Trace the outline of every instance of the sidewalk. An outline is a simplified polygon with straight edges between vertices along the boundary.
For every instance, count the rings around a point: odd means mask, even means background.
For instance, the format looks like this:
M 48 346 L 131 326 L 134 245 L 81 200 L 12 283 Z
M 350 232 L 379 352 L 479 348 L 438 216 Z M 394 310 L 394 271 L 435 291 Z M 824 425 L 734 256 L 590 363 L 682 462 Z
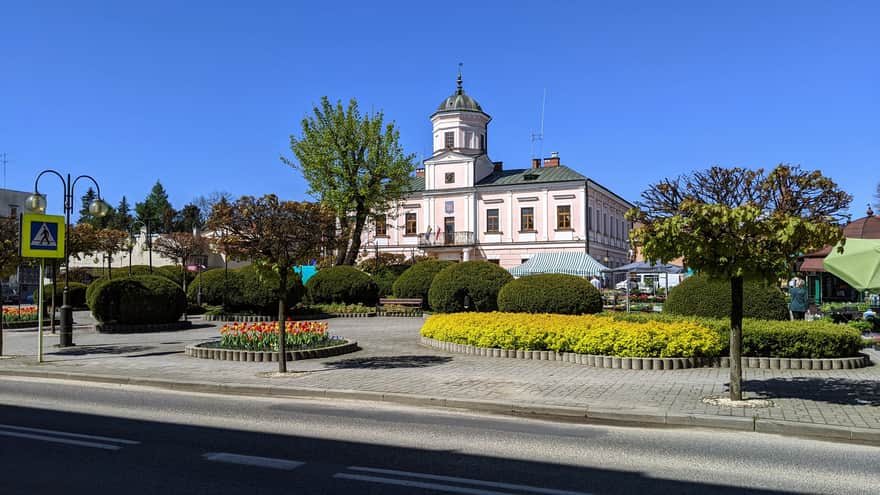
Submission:
M 417 345 L 422 318 L 361 318 L 328 320 L 331 334 L 358 341 L 363 350 L 335 358 L 289 362 L 290 376 L 271 376 L 278 363 L 252 363 L 206 360 L 183 356 L 183 346 L 217 337 L 219 324 L 197 321 L 194 329 L 168 333 L 108 335 L 94 333 L 87 313 L 76 313 L 74 335 L 75 348 L 57 349 L 58 336 L 49 334 L 44 337 L 44 364 L 36 365 L 36 330 L 14 330 L 5 332 L 5 354 L 15 357 L 0 360 L 0 374 L 60 377 L 153 385 L 186 390 L 285 396 L 316 396 L 390 401 L 415 404 L 604 421 L 702 426 L 838 438 L 880 443 L 880 364 L 880 352 L 868 351 L 875 365 L 863 369 L 823 371 L 744 369 L 744 395 L 773 400 L 772 408 L 734 409 L 704 404 L 701 397 L 726 394 L 729 368 L 703 368 L 668 371 L 648 371 L 597 369 L 571 363 L 490 358 L 441 352 Z

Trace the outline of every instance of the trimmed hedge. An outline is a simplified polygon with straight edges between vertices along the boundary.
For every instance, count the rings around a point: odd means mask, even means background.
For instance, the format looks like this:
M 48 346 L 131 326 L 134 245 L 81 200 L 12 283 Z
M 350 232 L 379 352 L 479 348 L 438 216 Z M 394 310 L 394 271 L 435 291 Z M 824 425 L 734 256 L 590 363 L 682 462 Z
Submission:
M 498 293 L 504 285 L 513 280 L 513 276 L 506 270 L 498 265 L 485 261 L 468 261 L 461 263 L 456 263 L 443 269 L 435 276 L 428 293 L 428 300 L 430 307 L 439 312 L 451 313 L 465 311 L 465 297 L 469 298 L 468 310 L 483 312 L 490 312 L 498 309 Z
M 663 311 L 673 314 L 713 318 L 730 318 L 731 296 L 730 281 L 721 279 L 711 279 L 704 275 L 695 275 L 686 279 L 679 285 L 670 289 Z M 780 289 L 758 280 L 745 280 L 743 286 L 743 317 L 767 320 L 786 320 L 790 318 L 785 296 Z
M 167 265 L 163 266 L 153 266 L 153 275 L 165 277 L 175 283 L 182 286 L 183 276 L 186 275 L 187 287 L 191 284 L 196 275 L 196 272 L 191 272 L 175 265 Z
M 565 315 L 506 313 L 493 312 L 480 314 L 474 313 L 435 315 L 428 318 L 421 330 L 421 335 L 438 340 L 481 347 L 524 350 L 542 350 L 625 357 L 717 357 L 723 348 L 718 332 L 694 321 L 680 321 L 672 323 L 656 321 L 636 322 L 625 322 L 603 315 Z
M 310 301 L 317 304 L 328 303 L 337 303 L 375 305 L 378 300 L 379 287 L 368 274 L 351 266 L 335 266 L 320 270 L 307 281 L 306 288 Z
M 186 307 L 186 299 L 180 287 L 164 277 L 147 275 L 121 278 L 104 282 L 94 290 L 92 295 L 93 301 L 92 311 L 96 319 L 102 323 L 131 324 L 171 323 L 178 320 Z
M 221 305 L 226 303 L 226 312 L 233 312 L 252 311 L 260 314 L 271 315 L 277 314 L 278 302 L 277 290 L 278 286 L 278 279 L 271 280 L 271 276 L 261 280 L 254 266 L 250 266 L 228 270 L 228 282 L 225 282 L 225 274 L 222 268 L 205 271 L 201 273 L 202 305 Z M 299 275 L 292 272 L 288 278 L 288 305 L 292 306 L 300 301 L 304 293 L 304 289 Z M 190 302 L 196 302 L 199 288 L 198 276 L 187 288 L 187 297 Z
M 500 291 L 498 295 L 498 310 L 504 312 L 527 313 L 582 314 L 594 314 L 602 311 L 602 300 L 601 293 L 589 282 L 581 277 L 564 274 L 538 274 L 521 277 L 506 284 Z
M 106 277 L 100 277 L 89 284 L 87 288 L 85 293 L 86 301 L 86 305 L 94 312 L 94 298 L 98 288 L 110 281 L 110 279 Z
M 774 321 L 745 318 L 743 322 L 743 356 L 758 357 L 803 358 L 837 358 L 858 356 L 859 352 L 864 346 L 859 331 L 854 328 L 825 321 Z M 699 318 L 660 314 L 628 314 L 614 313 L 611 318 L 623 322 L 661 322 L 675 324 L 682 322 L 696 322 L 709 328 L 718 334 L 723 346 L 721 355 L 729 355 L 729 319 Z
M 378 293 L 380 297 L 391 297 L 393 294 L 393 287 L 395 283 L 404 272 L 410 268 L 410 265 L 393 265 L 380 268 L 373 273 L 371 275 L 378 288 Z
M 428 293 L 435 276 L 443 269 L 453 264 L 452 261 L 431 259 L 416 263 L 403 272 L 393 285 L 393 296 L 400 298 L 421 298 L 423 301 L 423 306 L 428 307 Z
M 80 283 L 71 281 L 69 284 L 69 304 L 75 308 L 82 308 L 86 307 L 86 295 L 87 285 Z M 53 299 L 52 294 L 52 284 L 48 284 L 44 285 L 44 308 L 51 304 L 54 298 L 55 307 L 61 307 L 63 298 L 64 281 L 60 281 L 56 286 L 56 290 Z M 39 291 L 35 290 L 33 296 L 34 304 L 39 304 Z

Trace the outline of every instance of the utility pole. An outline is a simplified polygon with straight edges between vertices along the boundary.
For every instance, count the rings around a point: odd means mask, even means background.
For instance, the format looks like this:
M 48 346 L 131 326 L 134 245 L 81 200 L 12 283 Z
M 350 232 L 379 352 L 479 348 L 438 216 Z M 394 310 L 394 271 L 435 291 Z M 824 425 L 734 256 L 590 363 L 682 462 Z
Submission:
M 6 186 L 6 170 L 8 161 L 7 159 L 7 155 L 4 151 L 4 153 L 0 154 L 0 164 L 2 164 L 2 179 L 3 187 L 5 190 Z

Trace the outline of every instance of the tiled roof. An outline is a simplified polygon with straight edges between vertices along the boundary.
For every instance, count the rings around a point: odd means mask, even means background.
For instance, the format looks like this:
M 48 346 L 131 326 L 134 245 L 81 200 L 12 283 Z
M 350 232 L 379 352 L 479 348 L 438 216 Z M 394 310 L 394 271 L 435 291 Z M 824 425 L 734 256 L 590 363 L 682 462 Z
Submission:
M 424 177 L 411 176 L 409 179 L 409 185 L 405 188 L 405 192 L 421 192 L 425 190 L 425 181 Z
M 513 185 L 556 182 L 571 181 L 577 180 L 582 181 L 586 180 L 586 177 L 563 165 L 560 166 L 539 168 L 535 169 L 524 169 L 506 170 L 499 172 L 494 172 L 477 183 L 477 187 L 504 185 Z

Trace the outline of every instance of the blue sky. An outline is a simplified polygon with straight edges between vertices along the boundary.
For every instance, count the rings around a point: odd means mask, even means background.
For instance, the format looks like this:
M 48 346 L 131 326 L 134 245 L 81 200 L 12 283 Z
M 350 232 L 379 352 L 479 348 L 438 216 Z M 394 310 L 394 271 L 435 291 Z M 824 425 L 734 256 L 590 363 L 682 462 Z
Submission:
M 35 175 L 44 168 L 95 175 L 111 204 L 125 194 L 131 203 L 142 200 L 157 178 L 163 182 L 177 208 L 197 196 L 215 191 L 257 195 L 272 192 L 286 199 L 305 199 L 306 185 L 297 172 L 282 165 L 278 156 L 289 153 L 289 135 L 300 133 L 300 121 L 325 94 L 333 100 L 357 98 L 363 110 L 381 110 L 398 124 L 404 149 L 425 158 L 431 151 L 429 114 L 454 90 L 457 63 L 464 62 L 464 87 L 493 118 L 489 133 L 489 156 L 509 168 L 527 168 L 533 150 L 530 134 L 539 129 L 542 94 L 547 89 L 543 152 L 559 151 L 562 162 L 634 202 L 649 183 L 713 165 L 769 168 L 783 162 L 821 170 L 854 196 L 853 217 L 862 216 L 880 178 L 880 63 L 880 3 L 871 1 L 474 2 L 470 3 L 252 1 L 246 2 L 4 2 L 0 36 L 0 152 L 8 153 L 7 188 L 31 190 Z M 60 213 L 60 185 L 45 178 L 40 189 L 50 194 L 50 209 Z

